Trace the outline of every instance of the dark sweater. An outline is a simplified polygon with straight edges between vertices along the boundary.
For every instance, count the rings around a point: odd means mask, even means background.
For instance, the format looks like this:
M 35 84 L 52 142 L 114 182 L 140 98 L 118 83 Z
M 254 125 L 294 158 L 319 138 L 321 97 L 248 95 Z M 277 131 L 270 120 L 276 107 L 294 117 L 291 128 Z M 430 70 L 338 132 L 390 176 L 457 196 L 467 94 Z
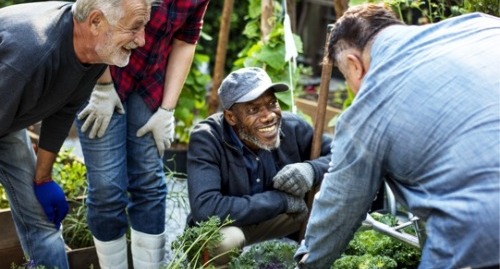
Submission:
M 105 65 L 82 65 L 78 60 L 74 51 L 73 40 L 73 22 L 71 10 L 72 3 L 66 2 L 49 2 L 41 2 L 15 5 L 0 9 L 0 137 L 42 121 L 39 147 L 52 152 L 58 152 L 68 133 L 78 108 L 89 96 L 97 79 L 104 71 Z
M 228 131 L 229 126 L 224 120 L 222 113 L 217 113 L 196 125 L 191 134 L 189 143 L 187 168 L 189 197 L 191 208 L 191 213 L 188 217 L 188 223 L 192 224 L 206 220 L 212 216 L 218 216 L 222 221 L 228 216 L 235 221 L 233 225 L 244 226 L 259 223 L 286 212 L 287 206 L 285 193 L 273 188 L 272 178 L 276 174 L 265 173 L 268 175 L 264 179 L 264 192 L 253 194 L 243 158 L 243 153 L 241 149 L 233 144 Z M 275 167 L 274 173 L 289 163 L 307 162 L 312 165 L 315 174 L 314 183 L 319 183 L 327 170 L 330 159 L 330 150 L 331 138 L 324 135 L 322 144 L 321 157 L 310 162 L 310 154 L 312 145 L 313 129 L 309 124 L 294 114 L 282 112 L 281 143 L 278 149 L 272 151 Z

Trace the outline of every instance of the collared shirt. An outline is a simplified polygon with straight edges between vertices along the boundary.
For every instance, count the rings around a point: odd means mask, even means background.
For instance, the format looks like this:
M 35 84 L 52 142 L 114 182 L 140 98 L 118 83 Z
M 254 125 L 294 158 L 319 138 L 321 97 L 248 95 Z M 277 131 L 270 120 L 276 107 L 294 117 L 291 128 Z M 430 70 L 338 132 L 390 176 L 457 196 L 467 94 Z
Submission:
M 500 224 L 500 18 L 475 13 L 446 20 L 436 24 L 424 26 L 390 26 L 377 35 L 372 46 L 370 68 L 351 107 L 340 116 L 332 146 L 332 161 L 313 205 L 304 241 L 296 256 L 309 252 L 303 268 L 330 268 L 334 259 L 338 258 L 366 215 L 374 196 L 383 182 L 384 176 L 388 175 L 396 195 L 403 198 L 410 211 L 426 221 L 427 237 L 419 268 L 476 268 L 494 265 L 499 263 Z
M 207 0 L 164 0 L 161 4 L 152 6 L 151 18 L 146 27 L 145 40 L 145 45 L 133 51 L 128 65 L 122 68 L 114 66 L 110 67 L 112 76 L 118 93 L 122 102 L 126 100 L 127 96 L 132 92 L 138 92 L 150 109 L 154 111 L 160 106 L 163 95 L 165 80 L 165 75 L 169 54 L 172 48 L 172 41 L 174 38 L 188 43 L 195 44 L 198 40 L 200 35 L 203 22 L 203 17 L 209 1 Z
M 271 151 L 263 150 L 262 149 L 255 153 L 250 149 L 246 146 L 243 143 L 239 138 L 236 133 L 232 128 L 229 128 L 230 138 L 234 145 L 240 149 L 243 153 L 243 157 L 248 176 L 250 182 L 249 183 L 251 187 L 251 194 L 262 193 L 265 189 L 264 183 L 266 182 L 266 177 L 273 177 L 277 172 L 276 163 L 272 155 Z

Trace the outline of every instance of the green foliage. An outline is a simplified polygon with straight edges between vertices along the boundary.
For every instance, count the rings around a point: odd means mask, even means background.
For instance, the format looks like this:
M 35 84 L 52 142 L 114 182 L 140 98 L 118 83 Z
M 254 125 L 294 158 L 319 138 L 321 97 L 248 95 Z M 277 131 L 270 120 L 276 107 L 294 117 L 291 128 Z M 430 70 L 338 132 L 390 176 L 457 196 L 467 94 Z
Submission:
M 172 243 L 171 247 L 173 251 L 172 259 L 166 269 L 194 268 L 209 267 L 212 259 L 216 258 L 211 251 L 215 249 L 222 240 L 222 234 L 220 233 L 220 229 L 225 226 L 226 226 L 233 222 L 227 218 L 222 224 L 218 217 L 213 216 L 206 221 L 199 223 L 194 226 L 186 228 L 183 233 L 176 238 Z
M 285 60 L 284 26 L 283 25 L 283 11 L 281 6 L 276 0 L 274 3 L 274 15 L 269 19 L 274 26 L 268 36 L 262 37 L 260 31 L 261 9 L 260 0 L 249 0 L 248 14 L 245 18 L 247 21 L 243 35 L 247 38 L 246 47 L 243 48 L 238 55 L 239 58 L 234 62 L 233 69 L 234 70 L 244 67 L 260 67 L 266 70 L 273 82 L 284 82 L 290 85 L 290 76 L 292 79 L 291 85 L 295 91 L 293 95 L 300 95 L 301 90 L 298 86 L 298 82 L 300 75 L 311 71 L 301 65 L 297 68 L 293 68 L 291 75 L 289 65 Z M 292 106 L 292 97 L 289 92 L 276 94 L 283 109 L 288 111 Z M 294 34 L 294 39 L 298 54 L 303 53 L 303 45 L 300 37 Z
M 351 269 L 355 268 L 364 269 L 393 269 L 398 268 L 396 263 L 393 259 L 383 256 L 373 256 L 369 254 L 366 254 L 361 256 L 346 256 L 336 261 L 332 267 L 334 269 Z
M 189 140 L 189 134 L 192 128 L 197 121 L 208 116 L 208 108 L 206 102 L 207 93 L 207 88 L 211 80 L 210 75 L 205 72 L 210 57 L 204 54 L 196 53 L 194 57 L 192 67 L 187 77 L 183 88 L 180 94 L 174 115 L 177 121 L 175 129 L 176 137 L 176 141 L 180 143 L 187 144 Z
M 386 1 L 406 24 L 424 24 L 437 22 L 447 18 L 467 13 L 464 9 L 462 0 L 457 1 L 437 0 L 428 1 L 422 0 L 390 0 Z
M 481 12 L 495 16 L 500 17 L 500 1 L 498 0 L 465 0 L 464 3 L 464 9 L 468 11 L 469 12 Z
M 86 247 L 93 246 L 93 238 L 91 233 L 88 227 L 86 215 L 87 211 L 85 204 L 85 200 L 72 200 L 69 202 L 71 206 L 70 211 L 66 218 L 64 219 L 62 227 L 63 227 L 62 233 L 66 244 L 72 249 L 82 248 Z
M 333 269 L 345 268 L 393 268 L 408 269 L 417 267 L 420 261 L 420 251 L 396 239 L 373 230 L 360 230 L 355 233 L 354 238 L 350 241 L 348 246 L 341 258 L 334 263 Z M 382 215 L 372 214 L 372 217 L 376 220 L 392 227 L 397 226 L 398 220 L 396 217 L 389 214 Z M 404 231 L 411 234 L 415 232 L 408 226 Z M 365 266 L 370 265 L 369 267 Z
M 481 12 L 495 16 L 500 16 L 500 1 L 496 0 L 456 0 L 452 1 L 446 0 L 432 0 L 428 1 L 424 0 L 387 0 L 387 2 L 406 24 L 424 24 L 437 22 L 452 17 L 472 12 Z
M 76 157 L 73 153 L 73 148 L 63 148 L 59 153 L 53 166 L 52 175 L 53 180 L 59 184 L 64 191 L 67 198 L 72 199 L 85 195 L 87 186 L 86 175 L 86 168 L 83 162 Z M 0 186 L 0 208 L 9 208 L 9 204 L 5 190 L 1 184 Z
M 2 185 L 0 185 L 0 209 L 4 209 L 9 208 L 9 204 L 6 192 Z
M 298 247 L 297 245 L 277 240 L 271 240 L 269 241 L 265 241 L 261 243 L 253 245 L 239 256 L 234 258 L 229 264 L 229 268 L 240 269 L 252 269 L 256 268 L 261 269 L 269 269 L 274 268 L 276 269 L 295 268 L 295 262 L 293 258 L 294 254 Z
M 74 148 L 63 148 L 58 154 L 56 161 L 53 166 L 52 175 L 53 180 L 59 184 L 64 191 L 67 198 L 72 199 L 85 195 L 87 186 L 86 175 L 86 168 L 83 162 L 76 157 L 73 152 Z
M 197 46 L 197 50 L 202 54 L 211 55 L 215 55 L 218 41 L 221 21 L 221 14 L 223 9 L 224 1 L 211 1 L 208 6 L 204 19 L 203 34 Z M 247 6 L 246 1 L 239 1 L 233 5 L 233 9 L 230 18 L 230 24 L 229 35 L 230 41 L 226 45 L 227 52 L 224 70 L 227 75 L 232 69 L 232 63 L 236 60 L 238 52 L 242 50 L 245 46 L 246 42 L 235 42 L 236 38 L 240 36 L 244 29 L 246 24 L 244 19 L 247 14 Z M 209 66 L 212 67 L 215 65 L 215 57 L 211 57 Z

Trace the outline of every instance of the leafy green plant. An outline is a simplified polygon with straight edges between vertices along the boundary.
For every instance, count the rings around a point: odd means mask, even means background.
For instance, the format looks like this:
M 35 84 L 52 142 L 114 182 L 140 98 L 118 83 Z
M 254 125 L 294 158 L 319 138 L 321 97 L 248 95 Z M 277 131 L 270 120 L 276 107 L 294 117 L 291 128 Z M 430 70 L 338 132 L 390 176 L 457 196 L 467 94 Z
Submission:
M 52 175 L 53 180 L 59 184 L 64 191 L 67 198 L 70 199 L 74 199 L 86 194 L 87 183 L 86 178 L 86 168 L 82 160 L 79 160 L 73 152 L 75 150 L 72 148 L 63 148 L 58 154 L 56 161 L 53 166 Z
M 336 261 L 332 268 L 336 269 L 345 268 L 378 268 L 382 269 L 397 268 L 416 268 L 420 261 L 420 251 L 396 239 L 373 230 L 360 230 L 355 233 L 354 238 L 350 241 L 348 246 L 341 258 Z M 370 214 L 374 219 L 378 221 L 393 227 L 398 224 L 398 218 L 389 214 Z M 410 234 L 416 234 L 410 227 L 406 227 L 403 231 Z M 365 265 L 371 265 L 368 267 Z
M 500 17 L 500 1 L 496 0 L 464 0 L 464 9 L 468 11 L 469 12 L 474 12 L 476 11 L 481 12 L 492 15 L 498 17 Z
M 463 7 L 463 1 L 457 1 L 435 0 L 430 1 L 422 0 L 390 0 L 386 1 L 405 23 L 410 24 L 424 24 L 437 22 L 447 18 L 467 13 Z
M 0 209 L 4 209 L 9 208 L 9 204 L 6 192 L 2 185 L 0 185 Z
M 292 244 L 284 241 L 276 240 L 263 241 L 264 242 L 252 245 L 250 248 L 237 257 L 233 258 L 229 265 L 229 268 L 240 269 L 279 269 L 294 268 L 296 264 L 293 258 L 294 254 L 298 247 L 296 244 Z
M 82 248 L 92 246 L 94 245 L 92 235 L 88 227 L 86 215 L 87 209 L 85 204 L 85 200 L 71 200 L 70 203 L 71 207 L 69 213 L 64 220 L 62 225 L 63 229 L 62 231 L 63 237 L 67 245 L 72 249 Z
M 262 38 L 259 26 L 261 18 L 261 0 L 249 0 L 248 14 L 245 18 L 247 22 L 243 35 L 248 39 L 247 45 L 238 55 L 239 58 L 234 62 L 233 69 L 238 69 L 244 67 L 260 67 L 266 70 L 273 82 L 285 82 L 292 85 L 294 89 L 294 96 L 299 96 L 302 90 L 299 86 L 298 82 L 301 74 L 311 73 L 310 69 L 300 66 L 293 70 L 291 75 L 288 64 L 285 60 L 285 44 L 284 37 L 283 12 L 281 5 L 276 0 L 274 3 L 274 15 L 269 19 L 273 22 L 274 26 L 268 36 Z M 288 111 L 292 106 L 292 97 L 288 91 L 284 93 L 278 93 L 277 96 L 283 109 Z M 303 45 L 300 37 L 296 35 L 293 36 L 298 54 L 303 53 Z M 292 77 L 292 82 L 289 81 Z
M 346 256 L 336 261 L 332 267 L 334 269 L 350 269 L 354 268 L 371 269 L 394 269 L 398 268 L 396 263 L 393 259 L 383 256 L 373 256 L 369 254 L 366 254 L 361 256 Z
M 59 184 L 65 193 L 66 197 L 69 199 L 73 199 L 85 195 L 87 186 L 86 175 L 86 168 L 83 162 L 77 158 L 73 152 L 74 148 L 62 148 L 57 157 L 53 167 L 52 174 L 53 180 Z M 1 184 L 0 186 L 0 208 L 9 208 L 9 204 L 5 190 Z
M 214 250 L 222 240 L 222 234 L 220 233 L 220 229 L 225 226 L 226 226 L 233 222 L 227 218 L 222 224 L 218 217 L 213 216 L 206 221 L 199 223 L 194 226 L 186 228 L 183 233 L 174 240 L 171 247 L 173 251 L 172 259 L 166 269 L 194 268 L 209 267 L 210 269 L 210 262 L 218 256 L 213 256 L 212 250 Z

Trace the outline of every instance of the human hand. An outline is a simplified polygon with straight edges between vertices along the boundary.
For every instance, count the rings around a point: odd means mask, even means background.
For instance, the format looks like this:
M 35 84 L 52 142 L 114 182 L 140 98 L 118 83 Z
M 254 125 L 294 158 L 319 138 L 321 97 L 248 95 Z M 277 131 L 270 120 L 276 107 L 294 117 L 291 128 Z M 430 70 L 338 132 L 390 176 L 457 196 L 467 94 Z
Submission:
M 173 142 L 174 136 L 175 126 L 174 111 L 168 111 L 160 107 L 151 117 L 146 124 L 137 131 L 137 137 L 141 137 L 147 133 L 152 132 L 153 137 L 155 141 L 160 156 L 163 156 L 165 149 L 170 147 L 171 143 Z
M 95 85 L 88 104 L 77 116 L 79 120 L 86 119 L 81 128 L 81 132 L 86 132 L 89 127 L 93 125 L 89 135 L 90 139 L 103 136 L 107 128 L 115 109 L 119 114 L 124 114 L 124 109 L 120 99 L 114 87 L 113 83 L 104 85 L 98 84 Z
M 287 206 L 286 213 L 298 213 L 307 212 L 308 210 L 307 206 L 303 198 L 295 196 L 290 194 L 286 194 Z
M 303 197 L 306 192 L 311 188 L 313 181 L 314 171 L 311 165 L 307 163 L 296 163 L 292 164 L 289 164 L 285 166 L 274 176 L 273 181 L 273 186 L 277 189 L 288 193 L 296 196 Z
M 59 229 L 62 221 L 68 213 L 69 207 L 67 202 L 63 191 L 58 184 L 52 180 L 48 180 L 41 183 L 35 183 L 34 190 L 37 198 L 49 220 L 55 224 L 56 229 Z

